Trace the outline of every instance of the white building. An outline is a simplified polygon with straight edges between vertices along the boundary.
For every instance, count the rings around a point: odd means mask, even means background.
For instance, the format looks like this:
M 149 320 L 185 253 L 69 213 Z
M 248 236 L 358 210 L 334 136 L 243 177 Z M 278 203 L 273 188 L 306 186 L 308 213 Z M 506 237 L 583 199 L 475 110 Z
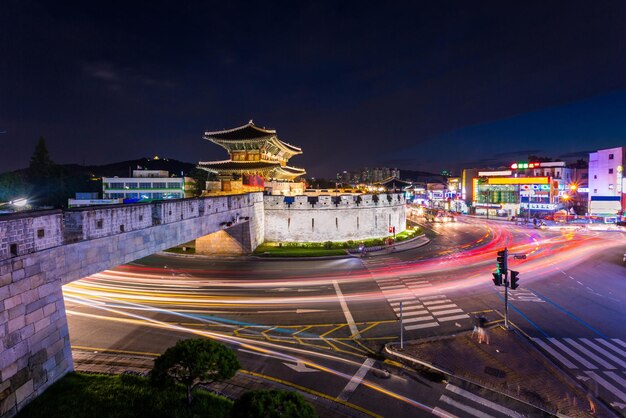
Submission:
M 625 210 L 626 200 L 624 194 L 626 190 L 625 178 L 623 174 L 624 167 L 626 160 L 626 147 L 618 147 L 596 151 L 589 154 L 589 213 L 593 215 L 615 215 Z
M 103 177 L 103 199 L 121 199 L 133 201 L 144 201 L 168 199 L 177 199 L 191 196 L 190 186 L 194 179 L 186 177 L 169 177 L 169 172 L 162 170 L 133 170 L 133 177 L 126 178 L 118 177 Z

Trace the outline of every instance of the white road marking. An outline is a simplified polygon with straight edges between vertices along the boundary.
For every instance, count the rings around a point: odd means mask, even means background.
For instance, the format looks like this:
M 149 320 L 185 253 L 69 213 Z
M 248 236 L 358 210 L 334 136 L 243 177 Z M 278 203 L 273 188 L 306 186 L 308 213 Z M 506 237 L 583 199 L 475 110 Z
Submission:
M 436 310 L 452 308 L 457 308 L 459 307 L 455 304 L 453 303 L 451 304 L 440 305 L 432 306 L 427 306 L 427 308 L 433 311 Z
M 620 345 L 626 348 L 626 343 L 625 343 L 619 339 L 614 338 L 614 339 L 611 340 L 614 342 L 615 342 Z
M 592 371 L 586 371 L 584 372 L 599 384 L 606 389 L 616 396 L 620 400 L 626 399 L 626 394 L 617 388 L 601 376 Z
M 414 299 L 414 296 L 412 295 L 406 295 L 406 296 L 390 298 L 387 298 L 387 301 L 390 302 L 396 302 Z
M 353 318 L 348 308 L 346 301 L 336 280 L 333 280 L 333 285 L 335 289 L 338 298 L 347 322 L 349 326 L 351 332 L 353 336 L 357 338 L 361 338 L 360 334 Z
M 434 320 L 435 319 L 431 316 L 429 315 L 427 316 L 415 318 L 408 318 L 403 320 L 404 323 L 423 322 L 422 321 L 430 320 Z
M 403 306 L 403 311 L 409 311 L 419 309 L 423 309 L 425 308 L 421 305 L 413 305 L 409 306 Z M 395 312 L 400 312 L 400 308 L 401 307 L 397 306 L 393 308 Z
M 557 352 L 547 344 L 539 338 L 533 338 L 531 339 L 554 357 L 559 360 L 562 364 L 571 369 L 574 369 L 578 367 L 574 365 L 574 364 Z
M 372 366 L 374 364 L 375 360 L 371 358 L 367 358 L 336 399 L 346 401 L 351 393 L 356 389 Z
M 432 410 L 433 412 L 433 414 L 443 418 L 458 418 L 457 416 L 450 413 L 438 407 L 436 407 Z
M 405 326 L 406 331 L 407 330 L 411 330 L 438 326 L 440 325 L 436 322 L 433 322 L 429 323 L 421 324 Z
M 403 301 L 403 306 L 407 305 L 418 304 L 421 306 L 421 302 L 420 302 L 417 300 L 409 300 L 407 301 Z M 388 303 L 392 306 L 399 306 L 400 304 L 400 302 L 390 302 L 392 303 Z
M 442 395 L 439 400 L 450 405 L 467 413 L 475 417 L 482 418 L 494 418 L 490 415 L 471 407 L 446 396 L 447 395 Z
M 384 291 L 386 290 L 395 289 L 405 288 L 406 286 L 402 284 L 400 285 L 383 286 L 379 285 L 380 289 Z
M 447 314 L 463 312 L 463 310 L 459 308 L 455 309 L 450 309 L 442 311 L 432 311 L 431 309 L 431 314 L 434 315 L 445 315 Z
M 430 296 L 427 296 L 419 298 L 423 301 L 438 299 L 446 298 L 446 296 L 444 295 L 434 295 Z
M 523 415 L 505 407 L 481 397 L 477 396 L 470 392 L 456 386 L 447 383 L 446 389 L 452 392 L 467 398 L 475 402 L 488 407 L 505 415 L 515 418 L 523 418 Z
M 624 379 L 616 373 L 614 372 L 604 372 L 605 375 L 607 375 L 617 382 L 623 387 L 626 388 L 626 379 Z
M 584 358 L 579 355 L 559 341 L 555 338 L 549 338 L 549 342 L 550 341 L 556 346 L 576 360 L 587 368 L 592 369 L 598 369 L 595 365 L 589 362 Z
M 442 322 L 459 319 L 469 318 L 469 315 L 465 314 L 461 314 L 463 315 L 458 315 L 447 317 L 442 317 L 444 318 L 436 317 L 437 321 Z M 458 326 L 460 327 L 460 323 Z
M 564 338 L 564 340 L 572 346 L 576 348 L 578 351 L 583 353 L 598 363 L 603 367 L 609 369 L 616 369 L 616 367 L 607 362 L 586 348 L 579 344 L 574 340 L 570 338 Z
M 449 299 L 445 299 L 443 300 L 425 301 L 424 304 L 427 305 L 434 305 L 451 302 L 451 300 Z
M 430 313 L 426 310 L 422 310 L 420 311 L 415 311 L 403 312 L 403 317 L 415 316 L 420 315 L 428 314 Z M 398 314 L 399 316 L 399 311 Z
M 615 352 L 619 354 L 623 357 L 626 358 L 626 351 L 624 351 L 612 345 L 611 343 L 604 339 L 596 338 L 596 341 L 600 341 L 599 342 Z
M 589 346 L 598 352 L 602 354 L 610 360 L 618 364 L 623 368 L 626 368 L 626 362 L 623 361 L 612 354 L 603 349 L 603 348 L 598 346 L 591 341 L 585 338 L 581 338 L 580 341 L 581 341 Z

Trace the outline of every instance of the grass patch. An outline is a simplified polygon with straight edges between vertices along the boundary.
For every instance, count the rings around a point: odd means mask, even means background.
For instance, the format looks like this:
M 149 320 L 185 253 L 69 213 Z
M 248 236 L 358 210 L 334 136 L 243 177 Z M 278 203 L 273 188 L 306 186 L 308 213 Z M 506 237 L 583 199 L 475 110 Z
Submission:
M 80 418 L 84 417 L 95 418 L 171 417 L 176 418 L 207 417 L 229 417 L 233 403 L 228 399 L 203 391 L 194 391 L 194 402 L 192 408 L 187 408 L 185 388 L 181 386 L 165 389 L 152 388 L 147 378 L 130 375 L 109 376 L 78 373 L 70 373 L 50 387 L 40 396 L 34 400 L 16 416 L 20 418 Z
M 331 256 L 344 255 L 346 254 L 345 250 L 336 248 L 329 248 L 331 249 L 316 247 L 284 246 L 280 247 L 275 245 L 267 245 L 263 244 L 258 246 L 254 253 L 256 255 L 272 257 L 314 257 Z

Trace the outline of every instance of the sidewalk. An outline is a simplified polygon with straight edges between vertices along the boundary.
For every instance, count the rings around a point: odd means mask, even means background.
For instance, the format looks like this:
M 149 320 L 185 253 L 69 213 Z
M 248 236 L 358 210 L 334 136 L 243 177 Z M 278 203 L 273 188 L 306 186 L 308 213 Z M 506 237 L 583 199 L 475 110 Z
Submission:
M 589 413 L 590 406 L 587 393 L 583 389 L 566 377 L 528 342 L 526 338 L 517 331 L 507 331 L 499 324 L 486 327 L 490 344 L 480 343 L 470 330 L 450 336 L 412 341 L 405 344 L 402 351 L 397 343 L 390 344 L 385 348 L 392 356 L 440 371 L 450 377 L 471 384 L 476 388 L 487 388 L 499 394 L 512 398 L 512 402 L 520 401 L 559 416 L 578 417 L 608 417 L 613 415 L 594 400 L 597 412 L 593 415 Z

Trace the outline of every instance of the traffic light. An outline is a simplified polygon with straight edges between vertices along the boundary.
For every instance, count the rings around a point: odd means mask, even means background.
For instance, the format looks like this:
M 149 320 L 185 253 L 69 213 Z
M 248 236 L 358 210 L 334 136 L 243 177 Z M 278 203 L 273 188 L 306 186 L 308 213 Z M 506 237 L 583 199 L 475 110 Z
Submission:
M 494 278 L 492 280 L 496 286 L 502 286 L 502 275 L 498 272 L 493 272 L 492 274 Z
M 500 251 L 497 252 L 497 266 L 498 272 L 502 274 L 506 274 L 508 266 L 507 267 L 508 250 L 505 248 L 504 250 Z
M 519 273 L 520 272 L 511 270 L 510 273 L 510 288 L 513 290 L 519 287 L 519 284 L 517 283 L 519 279 L 518 277 Z
M 388 232 L 391 233 L 393 233 L 393 227 L 391 226 L 388 227 Z

